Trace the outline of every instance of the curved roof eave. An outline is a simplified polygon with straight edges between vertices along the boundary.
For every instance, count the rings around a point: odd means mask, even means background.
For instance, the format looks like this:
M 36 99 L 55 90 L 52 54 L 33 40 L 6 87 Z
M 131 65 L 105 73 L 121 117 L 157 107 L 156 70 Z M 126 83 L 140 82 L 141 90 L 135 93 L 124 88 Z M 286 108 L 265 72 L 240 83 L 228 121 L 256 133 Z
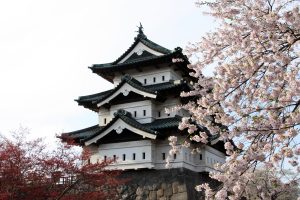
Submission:
M 125 96 L 127 96 L 129 92 L 134 92 L 143 96 L 156 99 L 155 98 L 157 97 L 157 91 L 154 91 L 145 87 L 143 87 L 141 83 L 129 75 L 124 75 L 122 78 L 122 80 L 114 89 L 98 102 L 97 101 L 97 106 L 99 107 L 109 102 L 113 99 L 118 95 L 122 93 Z
M 146 138 L 152 139 L 156 139 L 158 132 L 148 128 L 144 126 L 131 117 L 131 114 L 124 110 L 120 110 L 115 114 L 115 118 L 108 123 L 105 127 L 98 132 L 91 136 L 83 140 L 85 146 L 86 145 L 87 146 L 91 144 L 95 143 L 105 136 L 109 134 L 111 131 L 115 131 L 120 134 L 122 133 L 123 129 L 127 129 Z

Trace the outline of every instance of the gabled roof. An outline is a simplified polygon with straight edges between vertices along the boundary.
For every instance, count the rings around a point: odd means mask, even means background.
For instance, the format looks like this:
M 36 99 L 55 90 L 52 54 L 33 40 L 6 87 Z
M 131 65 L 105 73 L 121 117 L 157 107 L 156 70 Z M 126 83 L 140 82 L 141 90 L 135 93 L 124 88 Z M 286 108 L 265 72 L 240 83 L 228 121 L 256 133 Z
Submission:
M 104 102 L 109 99 L 112 95 L 117 94 L 124 85 L 127 84 L 139 91 L 143 92 L 143 97 L 145 93 L 149 95 L 145 97 L 154 98 L 160 98 L 161 94 L 163 94 L 169 90 L 175 90 L 179 93 L 178 94 L 182 91 L 188 90 L 192 89 L 192 86 L 186 82 L 182 80 L 178 81 L 171 81 L 152 85 L 148 85 L 144 86 L 137 80 L 129 75 L 124 75 L 122 78 L 121 82 L 113 89 L 103 92 L 85 96 L 82 96 L 77 99 L 78 104 L 95 111 L 99 110 L 98 109 L 97 104 L 101 103 L 99 102 Z
M 98 107 L 99 107 L 107 103 L 111 100 L 116 96 L 121 93 L 123 93 L 124 96 L 127 96 L 129 92 L 133 92 L 132 91 L 138 94 L 142 95 L 146 97 L 153 98 L 155 99 L 157 95 L 157 91 L 152 90 L 142 86 L 142 85 L 140 82 L 129 75 L 124 75 L 126 76 L 123 76 L 121 81 L 118 85 L 117 87 L 116 87 L 112 90 L 100 100 L 96 102 Z M 129 91 L 127 90 L 126 85 L 129 87 L 127 88 L 131 90 Z
M 163 54 L 167 54 L 171 53 L 171 50 L 168 49 L 159 45 L 152 41 L 146 38 L 148 37 L 144 34 L 144 33 L 142 29 L 143 28 L 139 28 L 138 34 L 134 39 L 134 41 L 132 45 L 117 59 L 113 62 L 110 64 L 116 64 L 118 63 L 128 55 L 137 45 L 140 42 L 151 49 L 152 49 Z
M 166 48 L 161 46 L 154 42 L 148 39 L 146 35 L 144 34 L 141 26 L 140 26 L 138 34 L 135 38 L 133 43 L 119 58 L 114 61 L 110 63 L 99 64 L 95 64 L 89 67 L 92 71 L 92 72 L 97 74 L 109 81 L 113 83 L 114 72 L 122 70 L 125 70 L 137 67 L 141 67 L 158 64 L 168 63 L 172 63 L 172 58 L 180 58 L 183 62 L 175 64 L 181 66 L 182 70 L 186 72 L 192 71 L 185 66 L 190 63 L 189 62 L 186 56 L 182 54 L 182 50 L 179 46 L 172 51 Z M 141 44 L 146 48 L 141 52 L 134 52 L 138 50 L 137 49 L 141 48 Z
M 124 110 L 118 110 L 114 115 L 116 116 L 104 127 L 99 131 L 83 140 L 86 146 L 87 145 L 98 142 L 99 140 L 108 134 L 113 131 L 116 131 L 117 133 L 122 132 L 124 128 L 128 129 L 133 132 L 141 135 L 145 138 L 154 139 L 156 139 L 158 132 L 145 126 L 144 126 L 137 121 L 133 118 L 132 117 L 130 113 Z
M 101 127 L 97 125 L 88 128 L 75 131 L 67 133 L 63 133 L 59 138 L 64 139 L 62 140 L 73 139 L 77 143 L 81 145 L 89 145 L 93 143 L 101 142 L 107 135 L 117 132 L 120 125 L 123 126 L 123 129 L 129 128 L 129 131 L 137 135 L 141 134 L 142 138 L 154 139 L 159 138 L 166 138 L 166 129 L 176 129 L 177 131 L 178 126 L 181 121 L 182 117 L 178 116 L 167 118 L 157 119 L 150 123 L 141 124 L 132 117 L 130 113 L 124 110 L 118 110 L 115 114 L 114 119 L 109 122 L 106 126 Z M 221 141 L 219 141 L 219 134 L 213 135 L 206 131 L 208 130 L 201 126 L 197 126 L 201 130 L 207 132 L 209 138 L 208 139 L 208 144 L 213 147 L 221 151 L 221 152 L 225 152 L 224 147 L 224 143 Z M 118 142 L 118 134 L 114 134 L 114 141 Z M 124 126 L 126 123 L 126 127 Z
M 158 56 L 154 55 L 145 57 L 139 57 L 135 59 L 131 59 L 126 61 L 126 62 L 114 64 L 115 63 L 95 64 L 90 67 L 89 67 L 92 71 L 92 72 L 97 74 L 104 78 L 105 79 L 111 82 L 113 82 L 114 73 L 130 69 L 137 68 L 141 68 L 146 66 L 150 66 L 162 64 L 167 63 L 173 63 L 173 59 L 173 58 L 177 58 L 182 59 L 182 62 L 174 63 L 175 64 L 180 67 L 181 70 L 187 74 L 192 71 L 185 66 L 190 63 L 189 62 L 186 56 L 182 54 L 182 49 L 178 47 L 172 52 L 164 55 Z
M 85 142 L 90 141 L 94 138 L 101 135 L 103 137 L 104 137 L 103 133 L 114 130 L 116 130 L 111 127 L 118 128 L 114 125 L 118 120 L 122 120 L 125 123 L 132 127 L 152 135 L 150 135 L 150 139 L 154 139 L 158 136 L 162 136 L 164 133 L 163 129 L 177 128 L 180 121 L 181 121 L 181 117 L 177 116 L 170 118 L 157 119 L 150 123 L 141 124 L 132 117 L 130 113 L 123 110 L 119 110 L 115 115 L 114 119 L 109 122 L 106 126 L 101 127 L 97 125 L 84 129 L 67 133 L 64 133 L 59 137 L 63 139 L 65 138 L 68 139 L 68 138 L 76 140 L 75 141 L 75 142 L 83 144 Z M 100 136 L 98 140 L 101 139 Z

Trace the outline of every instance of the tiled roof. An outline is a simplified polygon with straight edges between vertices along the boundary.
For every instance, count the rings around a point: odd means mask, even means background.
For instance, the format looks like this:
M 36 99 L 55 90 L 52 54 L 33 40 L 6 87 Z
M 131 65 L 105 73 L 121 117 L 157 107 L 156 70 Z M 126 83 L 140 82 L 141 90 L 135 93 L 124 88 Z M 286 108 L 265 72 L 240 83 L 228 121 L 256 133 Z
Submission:
M 141 124 L 132 117 L 130 113 L 124 110 L 119 110 L 115 113 L 115 117 L 106 125 L 107 126 L 101 127 L 97 125 L 84 129 L 62 134 L 60 138 L 70 138 L 75 139 L 75 141 L 83 140 L 86 141 L 91 139 L 95 137 L 103 132 L 113 125 L 119 118 L 129 125 L 134 127 L 138 129 L 149 133 L 155 135 L 161 135 L 163 132 L 160 133 L 159 130 L 164 129 L 173 128 L 177 128 L 180 121 L 181 121 L 181 117 L 177 116 L 171 118 L 157 119 L 150 123 Z
M 138 32 L 140 33 L 136 36 L 134 41 L 132 45 L 117 59 L 113 62 L 110 64 L 117 64 L 119 62 L 129 54 L 139 42 L 143 43 L 146 46 L 161 53 L 166 54 L 171 53 L 172 52 L 168 49 L 159 45 L 152 41 L 148 39 L 147 39 L 146 35 L 142 32 Z
M 161 60 L 166 60 L 171 61 L 170 58 L 178 57 L 183 58 L 186 63 L 188 63 L 188 59 L 182 54 L 182 49 L 178 47 L 172 52 L 170 51 L 169 53 L 159 56 L 154 55 L 150 55 L 145 57 L 139 57 L 135 59 L 132 59 L 122 63 L 118 63 L 112 62 L 113 63 L 95 64 L 91 66 L 93 67 L 90 67 L 94 73 L 95 72 L 101 70 L 101 71 L 110 70 L 117 68 L 134 64 L 138 64 L 140 65 L 143 63 L 147 64 L 147 62 L 151 62 Z
M 103 128 L 104 127 L 97 125 L 96 125 L 83 129 L 71 132 L 61 134 L 61 136 L 59 136 L 59 138 L 64 139 L 73 139 L 76 141 L 74 142 L 79 142 L 79 140 L 89 137 L 98 132 L 102 130 Z
M 122 81 L 113 89 L 103 92 L 95 94 L 84 96 L 79 97 L 76 101 L 77 101 L 79 105 L 83 105 L 85 107 L 93 110 L 97 110 L 97 103 L 98 103 L 106 99 L 126 83 L 139 90 L 149 93 L 154 94 L 158 94 L 158 95 L 162 92 L 175 88 L 180 88 L 185 87 L 189 89 L 192 89 L 190 85 L 184 81 L 178 81 L 180 82 L 173 81 L 162 83 L 152 85 L 148 85 L 144 86 L 137 80 L 129 75 L 126 75 L 122 77 Z M 183 90 L 177 90 L 180 92 Z
M 115 116 L 107 125 L 92 135 L 88 136 L 82 140 L 85 141 L 89 140 L 99 135 L 109 128 L 114 125 L 115 122 L 119 119 L 120 119 L 126 123 L 127 124 L 137 129 L 144 131 L 153 135 L 157 135 L 158 133 L 158 132 L 148 127 L 143 125 L 137 121 L 133 118 L 132 117 L 130 113 L 124 110 L 120 109 L 114 114 Z
M 156 130 L 171 128 L 177 128 L 179 124 L 181 121 L 181 117 L 176 115 L 175 117 L 169 118 L 157 119 L 150 123 L 143 124 L 143 126 L 145 126 L 151 129 Z
M 137 121 L 132 117 L 130 113 L 126 111 L 121 109 L 116 112 L 114 118 L 105 126 L 101 127 L 97 125 L 88 128 L 67 133 L 64 133 L 59 137 L 63 139 L 65 138 L 68 139 L 68 138 L 73 139 L 79 144 L 86 141 L 90 140 L 97 136 L 102 134 L 106 130 L 110 127 L 114 125 L 114 124 L 119 118 L 129 125 L 137 129 L 144 131 L 153 135 L 165 137 L 164 136 L 165 129 L 173 129 L 173 128 L 177 129 L 182 117 L 177 115 L 174 117 L 159 119 L 157 119 L 150 123 L 146 123 L 142 124 Z M 220 141 L 215 144 L 211 144 L 211 142 L 219 138 L 220 134 L 213 135 L 208 132 L 209 139 L 208 137 L 209 145 L 216 147 L 221 151 L 225 153 L 223 143 Z M 207 129 L 201 126 L 198 127 L 207 133 Z

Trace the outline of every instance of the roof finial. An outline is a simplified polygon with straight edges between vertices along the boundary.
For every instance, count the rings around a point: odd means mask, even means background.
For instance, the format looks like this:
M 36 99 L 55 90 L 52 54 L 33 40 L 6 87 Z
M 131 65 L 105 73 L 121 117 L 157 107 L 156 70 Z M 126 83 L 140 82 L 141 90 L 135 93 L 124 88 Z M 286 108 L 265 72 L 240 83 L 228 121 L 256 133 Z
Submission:
M 141 23 L 141 21 L 139 26 L 136 27 L 138 27 L 138 31 L 135 31 L 139 33 L 138 34 L 136 38 L 134 39 L 140 38 L 141 39 L 145 39 L 146 37 L 146 36 L 143 31 L 143 27 Z
M 144 34 L 143 31 L 143 27 L 140 21 L 140 25 L 138 27 L 138 33 L 140 34 Z

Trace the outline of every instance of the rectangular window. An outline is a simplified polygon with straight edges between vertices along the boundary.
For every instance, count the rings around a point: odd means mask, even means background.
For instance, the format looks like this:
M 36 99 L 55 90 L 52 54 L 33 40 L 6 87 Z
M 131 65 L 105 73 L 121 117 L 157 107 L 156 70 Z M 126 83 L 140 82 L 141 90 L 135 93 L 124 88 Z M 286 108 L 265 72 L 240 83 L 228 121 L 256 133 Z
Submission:
M 158 117 L 161 117 L 161 113 L 162 112 L 158 111 Z
M 166 157 L 165 153 L 162 153 L 162 160 L 165 160 L 166 159 L 165 155 Z
M 107 160 L 107 156 L 104 156 L 104 162 L 108 161 Z
M 136 158 L 136 154 L 134 152 L 133 155 L 132 159 L 135 160 Z
M 143 110 L 143 116 L 146 116 L 146 110 Z
M 162 81 L 165 81 L 165 76 L 162 76 Z
M 116 155 L 113 155 L 113 160 L 116 161 Z
M 123 161 L 127 160 L 126 159 L 126 154 L 123 154 Z
M 176 159 L 177 155 L 175 153 L 173 156 L 174 161 Z
M 107 120 L 106 122 L 106 118 L 104 118 L 104 124 L 106 124 Z
M 143 153 L 143 159 L 147 158 L 146 157 L 146 155 L 144 151 Z
M 134 117 L 137 117 L 137 111 L 134 111 Z
M 202 160 L 202 154 L 200 154 L 199 157 L 200 160 Z
M 156 77 L 153 77 L 153 83 L 157 82 L 156 81 Z
M 144 84 L 147 84 L 147 79 L 144 79 Z

